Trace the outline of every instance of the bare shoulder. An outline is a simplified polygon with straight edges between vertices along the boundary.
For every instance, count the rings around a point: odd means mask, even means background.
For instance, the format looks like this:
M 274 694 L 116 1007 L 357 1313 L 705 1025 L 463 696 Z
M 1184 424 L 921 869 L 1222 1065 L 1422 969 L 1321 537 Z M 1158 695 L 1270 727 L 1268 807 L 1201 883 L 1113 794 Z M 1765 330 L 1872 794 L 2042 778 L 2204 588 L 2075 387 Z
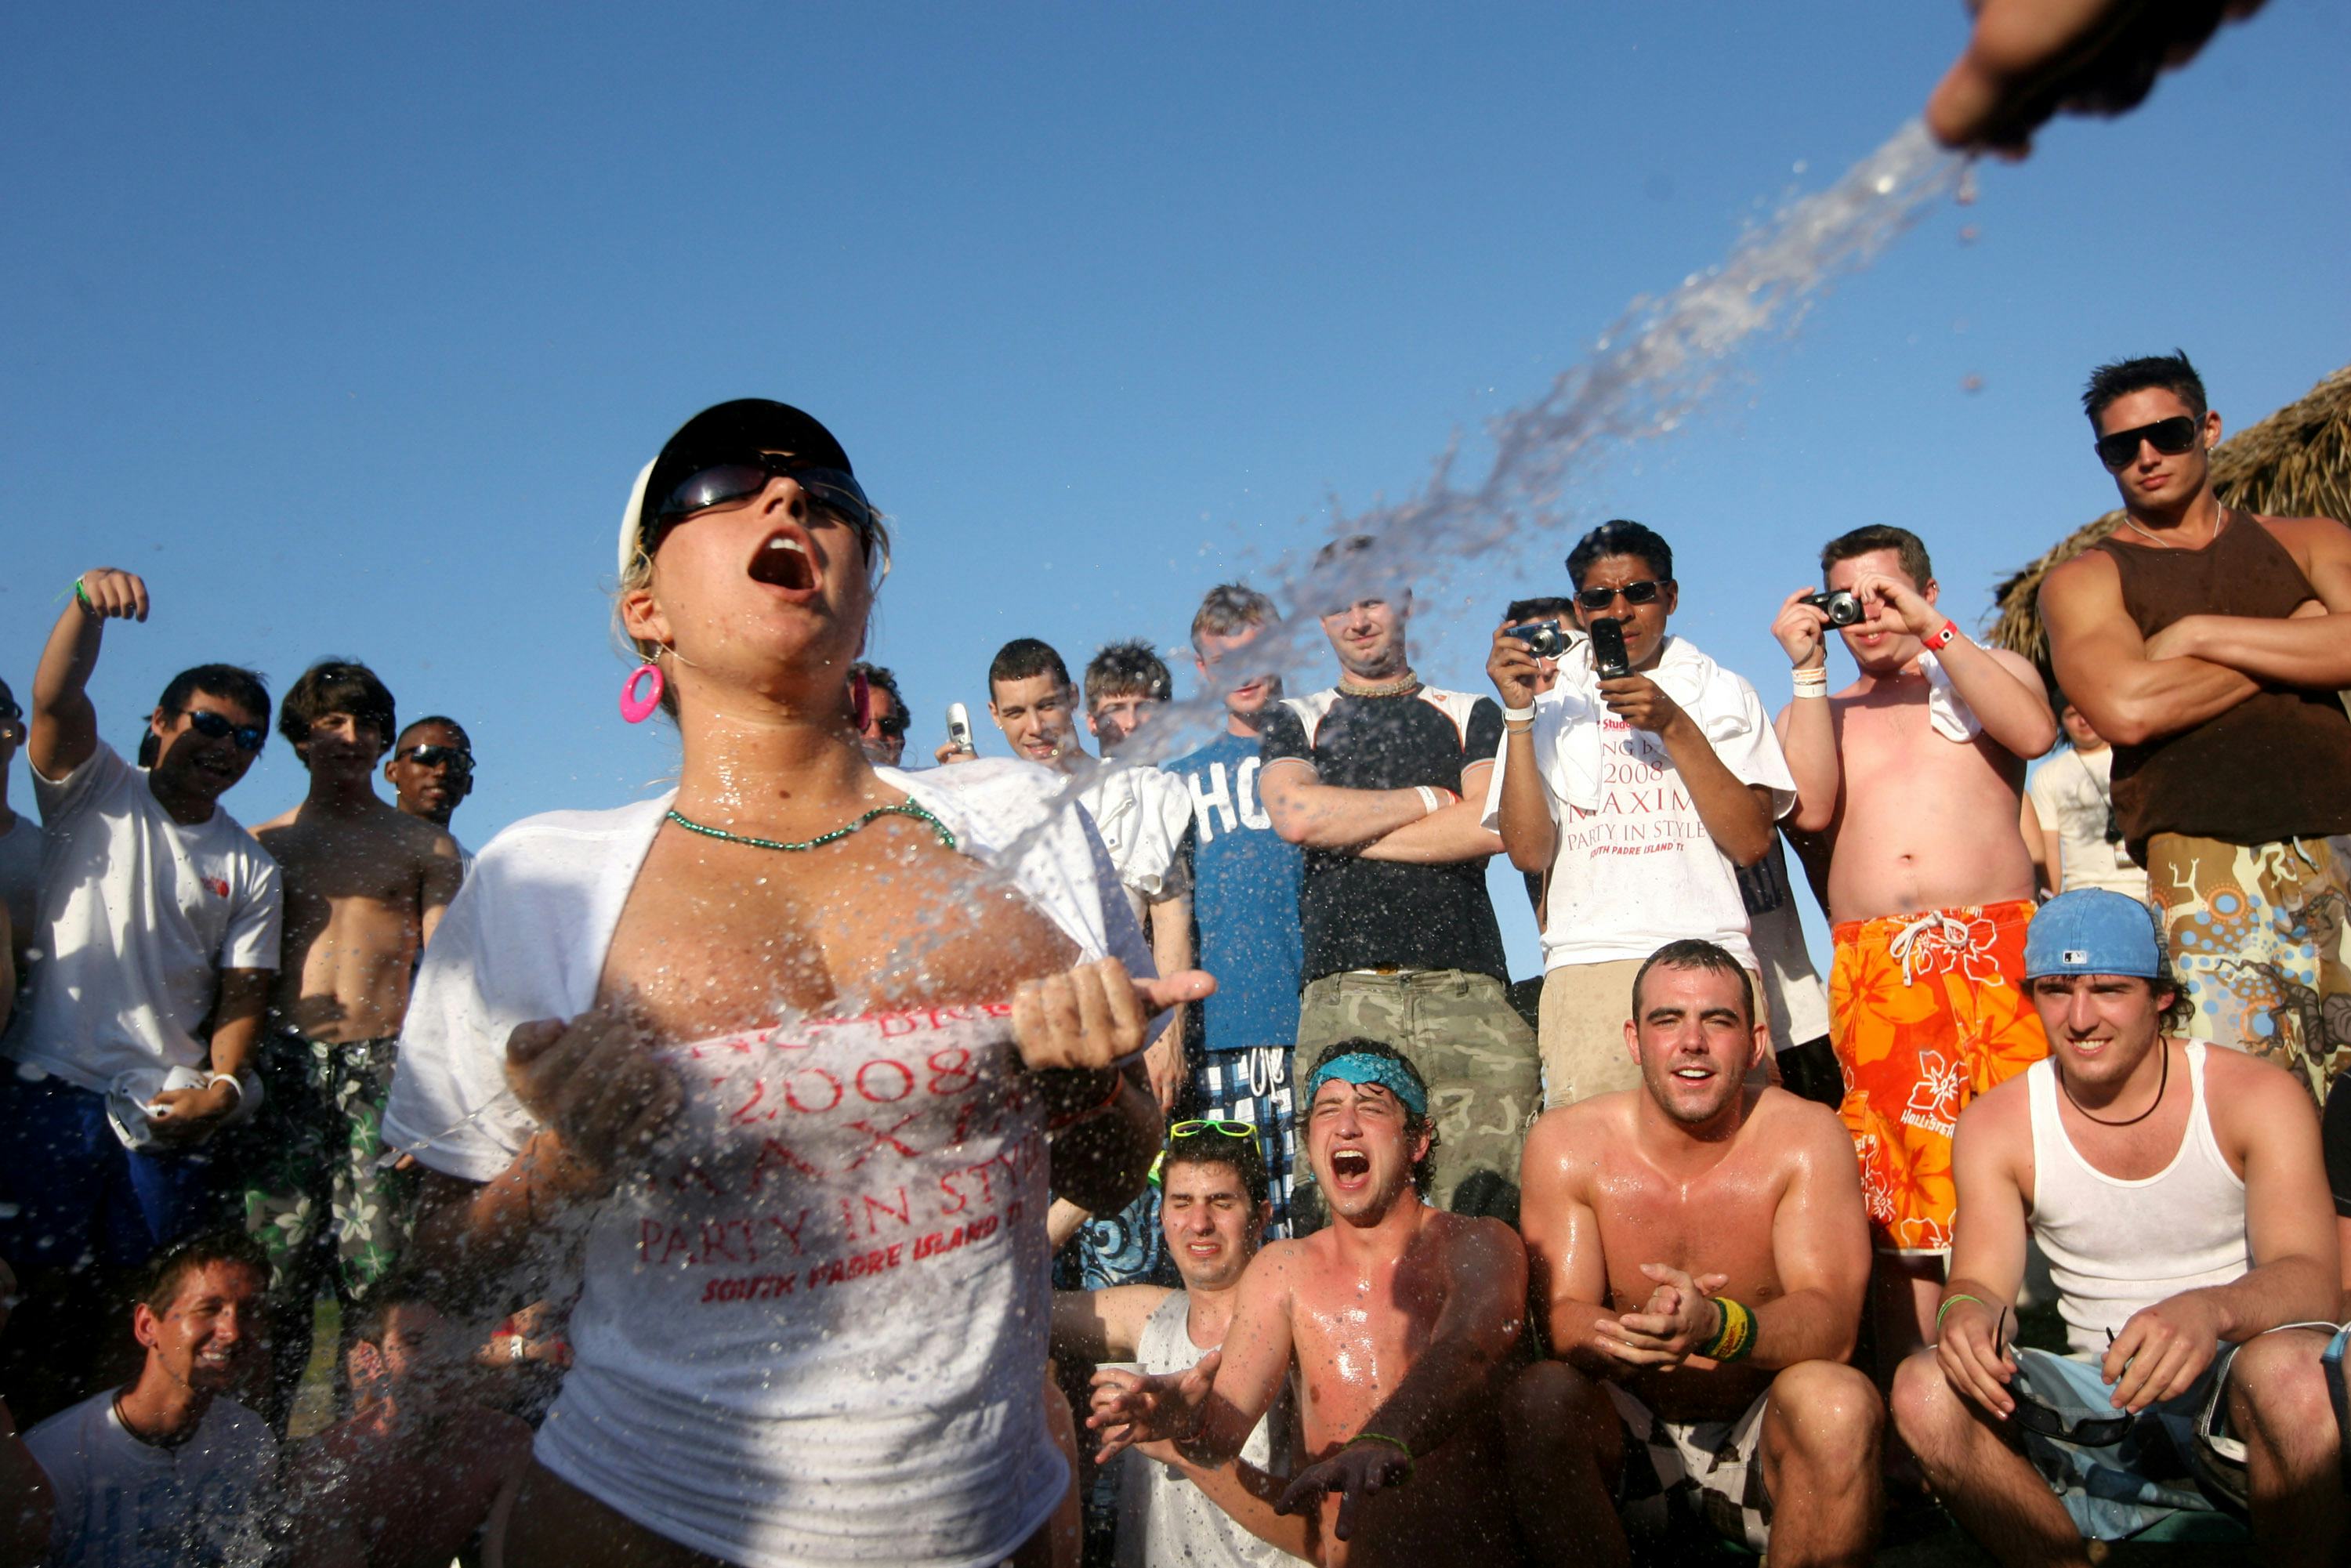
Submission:
M 2204 1051 L 2205 1098 L 2215 1131 L 2229 1146 L 2241 1151 L 2257 1139 L 2273 1138 L 2283 1133 L 2290 1136 L 2306 1124 L 2313 1148 L 2316 1146 L 2318 1119 L 2311 1094 L 2299 1079 L 2267 1061 L 2231 1048 L 2207 1043 Z
M 2254 520 L 2299 559 L 2306 562 L 2313 559 L 2342 559 L 2351 557 L 2351 529 L 2344 522 L 2325 517 L 2275 517 L 2256 514 Z
M 1631 1096 L 1638 1091 L 1625 1091 L 1596 1096 L 1541 1113 L 1528 1135 L 1522 1163 L 1530 1166 L 1541 1163 L 1547 1175 L 1586 1171 L 1597 1166 L 1622 1130 L 1631 1109 Z
M 2045 573 L 2037 595 L 2044 606 L 2060 600 L 2098 591 L 2101 586 L 2111 588 L 2120 585 L 2119 570 L 2111 557 L 2104 550 L 2085 549 Z
M 282 834 L 297 825 L 300 806 L 300 802 L 256 827 L 252 831 L 256 838 L 266 841 L 267 836 L 274 834 Z
M 1851 1134 L 1840 1115 L 1827 1107 L 1773 1085 L 1761 1090 L 1752 1112 L 1740 1134 L 1741 1143 L 1768 1151 L 1784 1164 L 1810 1163 L 1826 1156 L 1851 1165 L 1853 1158 Z
M 2036 693 L 2045 690 L 2042 675 L 2037 668 L 2030 660 L 2004 647 L 1984 644 L 1984 650 L 2004 671 Z
M 1972 1100 L 1961 1112 L 1954 1132 L 1955 1147 L 1963 1139 L 1970 1154 L 1980 1158 L 1987 1155 L 2004 1159 L 2030 1147 L 2030 1081 L 2032 1071 L 2018 1073 Z

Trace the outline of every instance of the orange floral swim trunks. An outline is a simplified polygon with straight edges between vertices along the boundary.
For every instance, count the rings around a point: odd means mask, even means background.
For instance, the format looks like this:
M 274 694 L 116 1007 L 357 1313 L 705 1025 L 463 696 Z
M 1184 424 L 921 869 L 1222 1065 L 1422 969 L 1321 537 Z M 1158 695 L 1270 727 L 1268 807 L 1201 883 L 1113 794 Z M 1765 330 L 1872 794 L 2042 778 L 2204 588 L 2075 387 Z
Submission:
M 1833 1041 L 1847 1087 L 1840 1112 L 1856 1145 L 1876 1247 L 1879 1251 L 1932 1256 L 1949 1252 L 1955 1202 L 1950 1157 L 1952 1131 L 1960 1112 L 1970 1100 L 2047 1055 L 2046 1037 L 2022 982 L 2025 936 L 2035 904 L 2021 901 L 1841 924 L 1834 927 L 1834 957 L 1830 988 Z

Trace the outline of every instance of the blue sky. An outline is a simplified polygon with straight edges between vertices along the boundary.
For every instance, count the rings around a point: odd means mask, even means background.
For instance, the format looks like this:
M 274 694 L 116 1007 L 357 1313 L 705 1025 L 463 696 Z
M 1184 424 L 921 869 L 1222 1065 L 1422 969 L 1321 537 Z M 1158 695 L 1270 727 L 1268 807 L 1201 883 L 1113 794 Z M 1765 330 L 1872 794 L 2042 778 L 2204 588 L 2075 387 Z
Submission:
M 1667 6 L 781 6 L 13 7 L 0 14 L 0 500 L 10 570 L 0 580 L 0 672 L 22 691 L 65 584 L 96 563 L 147 574 L 155 619 L 112 634 L 94 696 L 119 747 L 174 668 L 217 657 L 260 666 L 278 687 L 328 653 L 370 661 L 412 713 L 455 712 L 475 734 L 482 784 L 456 824 L 470 843 L 528 811 L 632 799 L 674 765 L 670 734 L 620 726 L 603 591 L 630 476 L 686 414 L 722 397 L 770 394 L 812 409 L 838 432 L 902 540 L 873 653 L 901 671 L 925 738 L 950 699 L 981 706 L 987 657 L 1011 635 L 1043 635 L 1076 660 L 1117 635 L 1179 644 L 1202 590 L 1325 536 L 1333 498 L 1350 512 L 1413 489 L 1447 443 L 1542 391 L 1636 296 L 1667 291 L 1792 194 L 1821 187 L 1909 120 L 1964 36 L 1961 5 L 1689 3 Z M 2187 346 L 2227 419 L 2250 423 L 2351 358 L 2351 140 L 2338 134 L 2351 18 L 2334 0 L 2276 0 L 2125 121 L 2058 125 L 2026 165 L 1983 168 L 1974 205 L 1937 204 L 1892 250 L 1743 359 L 1739 382 L 1673 437 L 1625 450 L 1569 491 L 1574 522 L 1639 517 L 1677 545 L 1685 632 L 1779 698 L 1786 680 L 1764 624 L 1825 537 L 1868 520 L 1903 521 L 1929 538 L 1949 609 L 1972 622 L 1996 578 L 2112 501 L 2073 400 L 2099 359 Z M 1465 566 L 1416 622 L 1424 673 L 1482 690 L 1482 629 L 1503 599 L 1558 585 L 1563 539 L 1542 534 Z M 228 806 L 257 822 L 299 795 L 299 763 L 276 745 Z M 1535 964 L 1522 904 L 1504 899 L 1521 971 Z

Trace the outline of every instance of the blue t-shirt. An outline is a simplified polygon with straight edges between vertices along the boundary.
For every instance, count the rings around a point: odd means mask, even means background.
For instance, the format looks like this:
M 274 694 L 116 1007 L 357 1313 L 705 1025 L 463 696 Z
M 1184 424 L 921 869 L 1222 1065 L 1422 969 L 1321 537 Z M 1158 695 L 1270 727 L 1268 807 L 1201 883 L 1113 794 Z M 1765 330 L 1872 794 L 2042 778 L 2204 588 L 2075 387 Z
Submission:
M 1162 766 L 1165 772 L 1183 779 L 1190 797 L 1194 823 L 1194 912 L 1198 932 L 1198 964 L 1217 979 L 1217 990 L 1203 1003 L 1203 1044 L 1211 1052 L 1295 1043 L 1303 956 L 1300 914 L 1302 853 L 1277 834 L 1258 794 L 1260 747 L 1257 738 L 1228 733 L 1199 750 Z

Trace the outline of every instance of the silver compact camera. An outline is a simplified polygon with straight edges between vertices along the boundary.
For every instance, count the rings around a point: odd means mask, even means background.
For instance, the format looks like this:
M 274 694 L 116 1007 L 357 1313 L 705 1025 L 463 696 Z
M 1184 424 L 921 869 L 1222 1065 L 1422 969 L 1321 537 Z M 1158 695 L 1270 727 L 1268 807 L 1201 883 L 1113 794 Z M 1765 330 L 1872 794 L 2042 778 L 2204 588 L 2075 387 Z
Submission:
M 1568 635 L 1556 619 L 1508 627 L 1507 634 L 1522 642 L 1531 654 L 1539 658 L 1556 659 L 1562 655 L 1568 645 Z
M 1840 628 L 1858 623 L 1865 619 L 1864 608 L 1856 596 L 1849 591 L 1840 590 L 1824 591 L 1807 596 L 1802 601 L 1822 611 L 1826 615 L 1829 626 Z

